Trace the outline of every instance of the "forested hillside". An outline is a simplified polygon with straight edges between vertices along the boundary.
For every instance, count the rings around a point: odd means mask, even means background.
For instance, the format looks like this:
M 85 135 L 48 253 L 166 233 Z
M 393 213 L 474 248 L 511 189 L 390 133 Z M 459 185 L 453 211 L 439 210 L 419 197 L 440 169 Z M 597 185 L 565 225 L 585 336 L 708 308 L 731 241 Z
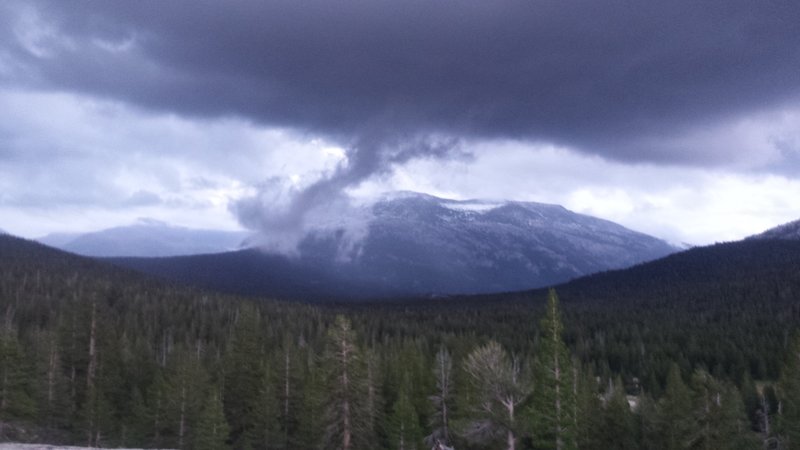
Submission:
M 171 285 L 12 237 L 0 237 L 0 397 L 0 439 L 88 445 L 200 449 L 223 448 L 279 448 L 422 449 L 439 443 L 459 449 L 634 448 L 651 449 L 798 448 L 800 440 L 800 341 L 792 336 L 800 319 L 797 298 L 800 249 L 782 244 L 767 248 L 730 245 L 695 250 L 624 272 L 610 273 L 558 287 L 561 303 L 545 292 L 405 302 L 315 305 L 230 297 Z M 736 276 L 726 276 L 716 254 L 722 254 Z M 774 263 L 751 261 L 775 253 Z M 705 277 L 719 271 L 717 282 Z

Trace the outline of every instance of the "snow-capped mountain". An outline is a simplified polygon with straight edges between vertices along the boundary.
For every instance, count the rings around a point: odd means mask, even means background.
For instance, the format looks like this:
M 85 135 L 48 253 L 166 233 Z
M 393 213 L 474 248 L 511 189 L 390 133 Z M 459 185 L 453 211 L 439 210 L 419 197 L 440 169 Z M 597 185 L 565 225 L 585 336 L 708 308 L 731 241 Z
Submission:
M 677 250 L 663 241 L 633 231 L 611 222 L 571 212 L 561 206 L 537 203 L 471 200 L 467 201 L 454 201 L 421 194 L 406 193 L 378 201 L 372 208 L 374 217 L 369 226 L 369 232 L 352 263 L 357 269 L 353 276 L 368 280 L 381 280 L 389 284 L 405 285 L 417 291 L 448 292 L 491 292 L 522 289 L 553 284 L 593 272 L 630 266 L 640 262 L 658 258 Z
M 750 237 L 747 239 L 773 239 L 796 240 L 800 240 L 800 220 L 796 220 L 767 230 L 759 234 Z
M 241 293 L 287 297 L 377 297 L 436 294 L 481 293 L 518 290 L 551 285 L 593 272 L 625 267 L 664 256 L 678 250 L 661 240 L 633 231 L 611 222 L 572 212 L 560 206 L 536 203 L 497 201 L 454 201 L 416 193 L 402 193 L 388 196 L 370 206 L 365 234 L 355 243 L 346 230 L 327 229 L 310 233 L 301 241 L 296 255 L 286 256 L 250 250 L 229 254 L 155 260 L 137 259 L 118 260 L 121 264 L 158 275 L 208 287 Z
M 168 225 L 162 222 L 148 219 L 141 219 L 136 224 L 108 229 L 84 234 L 56 233 L 37 239 L 41 243 L 85 256 L 106 257 L 131 256 L 136 257 L 157 257 L 226 252 L 240 249 L 242 242 L 252 233 L 239 231 L 224 231 L 193 229 Z

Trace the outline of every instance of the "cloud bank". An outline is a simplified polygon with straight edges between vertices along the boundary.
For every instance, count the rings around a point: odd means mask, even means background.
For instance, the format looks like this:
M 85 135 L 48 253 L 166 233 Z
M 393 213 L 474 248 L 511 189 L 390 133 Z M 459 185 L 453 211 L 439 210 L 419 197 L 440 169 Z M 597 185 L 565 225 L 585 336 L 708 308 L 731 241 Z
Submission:
M 789 0 L 755 4 L 744 0 L 678 1 L 633 5 L 625 1 L 508 1 L 489 3 L 477 0 L 457 1 L 322 1 L 219 2 L 199 1 L 99 3 L 27 2 L 6 4 L 4 33 L 5 81 L 27 78 L 30 85 L 83 92 L 109 97 L 150 108 L 198 116 L 238 116 L 269 124 L 309 130 L 350 140 L 381 124 L 399 134 L 433 131 L 454 135 L 544 140 L 621 160 L 707 161 L 702 151 L 685 144 L 655 146 L 647 142 L 677 136 L 756 112 L 797 103 L 800 86 L 797 76 L 800 5 Z
M 323 138 L 346 150 L 346 161 L 319 173 L 318 180 L 285 194 L 285 204 L 273 205 L 272 183 L 261 183 L 255 193 L 232 206 L 243 224 L 277 233 L 302 227 L 310 210 L 341 198 L 350 189 L 418 158 L 448 159 L 472 149 L 466 143 L 513 139 L 533 146 L 553 145 L 592 157 L 628 164 L 732 169 L 797 177 L 799 164 L 800 58 L 800 3 L 790 0 L 755 3 L 743 0 L 677 1 L 635 4 L 619 0 L 594 1 L 510 0 L 500 2 L 442 0 L 378 1 L 209 1 L 66 2 L 6 1 L 0 8 L 0 85 L 7 89 L 70 93 L 120 103 L 155 114 L 174 115 L 191 120 L 234 120 Z M 782 116 L 781 128 L 761 118 Z M 219 152 L 236 155 L 236 146 L 221 146 Z M 142 193 L 130 201 L 157 200 Z

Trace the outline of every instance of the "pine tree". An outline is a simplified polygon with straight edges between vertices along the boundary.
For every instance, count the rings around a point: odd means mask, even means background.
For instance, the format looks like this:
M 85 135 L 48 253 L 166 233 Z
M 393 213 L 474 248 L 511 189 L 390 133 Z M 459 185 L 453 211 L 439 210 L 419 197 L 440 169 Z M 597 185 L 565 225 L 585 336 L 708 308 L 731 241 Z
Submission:
M 584 449 L 597 448 L 596 443 L 601 439 L 599 438 L 602 428 L 602 404 L 598 385 L 598 381 L 590 368 L 582 371 L 577 371 L 576 376 L 576 404 L 577 408 L 576 421 L 576 440 L 579 448 Z
M 117 294 L 104 284 L 100 291 L 89 295 L 89 312 L 87 325 L 88 340 L 85 344 L 84 351 L 86 355 L 85 384 L 84 396 L 78 414 L 82 421 L 82 430 L 88 446 L 114 446 L 118 427 L 116 405 L 123 403 L 118 395 L 121 380 L 116 376 L 121 368 L 118 356 L 119 344 L 116 340 L 113 331 L 108 326 L 104 300 Z
M 175 438 L 172 443 L 179 449 L 183 449 L 189 447 L 189 436 L 198 417 L 207 383 L 207 375 L 194 354 L 180 348 L 171 354 L 166 377 L 169 426 Z
M 89 447 L 104 447 L 111 443 L 106 440 L 109 436 L 113 435 L 113 420 L 114 414 L 111 402 L 108 397 L 103 383 L 99 383 L 91 386 L 87 389 L 85 399 L 82 410 L 82 416 L 85 422 L 85 430 Z
M 691 435 L 694 418 L 691 413 L 692 409 L 691 392 L 682 379 L 679 367 L 676 363 L 672 363 L 669 370 L 664 395 L 659 401 L 658 408 L 658 423 L 660 439 L 664 449 L 669 450 L 684 449 L 687 445 Z
M 631 450 L 637 448 L 635 423 L 621 379 L 618 376 L 610 386 L 604 396 L 604 405 L 601 414 L 602 425 L 598 439 L 592 443 L 593 448 L 608 449 Z
M 450 445 L 451 441 L 450 434 L 450 423 L 452 419 L 453 390 L 452 369 L 452 360 L 450 354 L 446 348 L 442 346 L 437 353 L 434 359 L 434 366 L 433 371 L 436 381 L 436 393 L 429 397 L 434 409 L 434 413 L 431 417 L 430 424 L 432 430 L 425 440 L 428 445 L 432 447 L 438 442 L 445 445 Z
M 66 402 L 68 406 L 65 412 L 66 421 L 65 426 L 73 432 L 81 427 L 78 411 L 79 406 L 83 401 L 86 384 L 81 382 L 83 369 L 85 365 L 86 355 L 84 343 L 89 339 L 85 337 L 86 328 L 82 324 L 86 302 L 79 300 L 81 296 L 81 286 L 72 280 L 68 280 L 66 284 L 71 292 L 68 302 L 68 306 L 63 314 L 63 318 L 59 323 L 59 344 L 61 364 L 65 371 L 66 381 Z
M 282 348 L 274 364 L 277 374 L 276 388 L 278 392 L 279 405 L 277 405 L 280 412 L 278 421 L 280 425 L 280 430 L 283 435 L 282 441 L 285 448 L 295 448 L 298 444 L 292 441 L 297 434 L 302 409 L 302 395 L 300 370 L 302 365 L 302 355 L 304 351 L 292 342 L 291 337 L 285 336 Z
M 703 370 L 696 370 L 692 377 L 693 405 L 693 432 L 689 436 L 691 448 L 712 450 L 721 448 L 730 449 L 745 449 L 754 447 L 754 442 L 750 433 L 747 429 L 747 419 L 741 397 L 735 387 L 726 385 L 720 382 Z
M 51 331 L 38 333 L 36 341 L 38 345 L 37 371 L 39 375 L 37 405 L 39 421 L 50 428 L 64 427 L 67 421 L 65 414 L 69 409 L 67 393 L 67 383 L 61 363 L 57 334 Z
M 362 438 L 364 441 L 374 443 L 378 441 L 380 432 L 382 431 L 381 426 L 385 419 L 383 412 L 384 408 L 383 398 L 380 391 L 382 383 L 380 367 L 380 359 L 376 351 L 370 348 L 363 352 L 364 366 L 365 373 L 364 378 L 365 399 L 363 408 L 365 415 L 365 422 L 362 433 Z
M 410 399 L 410 382 L 407 376 L 406 376 L 400 387 L 397 398 L 392 407 L 392 411 L 389 421 L 389 428 L 388 432 L 389 444 L 389 448 L 393 450 L 416 450 L 421 448 L 422 433 L 419 422 L 419 416 Z
M 234 331 L 225 369 L 224 392 L 223 398 L 226 416 L 230 427 L 230 437 L 233 448 L 238 449 L 255 447 L 260 440 L 258 426 L 261 420 L 258 416 L 260 398 L 259 393 L 263 387 L 265 366 L 262 349 L 262 339 L 259 313 L 250 307 L 241 309 Z
M 199 420 L 194 432 L 192 441 L 194 450 L 221 450 L 229 448 L 227 442 L 229 431 L 229 427 L 223 411 L 223 403 L 218 390 L 212 387 L 206 397 Z
M 746 412 L 745 406 L 740 393 L 736 387 L 731 384 L 727 384 L 724 388 L 722 399 L 722 408 L 720 420 L 721 424 L 719 434 L 721 447 L 733 450 L 744 450 L 756 448 L 757 441 L 756 436 L 752 431 Z
M 561 321 L 558 300 L 555 290 L 551 289 L 548 294 L 548 302 L 545 316 L 541 323 L 541 336 L 535 369 L 535 385 L 532 399 L 533 435 L 534 446 L 539 449 L 571 450 L 577 448 L 574 412 L 576 408 L 576 402 L 572 367 L 570 354 L 562 338 L 563 325 Z
M 780 402 L 779 414 L 777 418 L 777 429 L 783 443 L 788 449 L 800 449 L 800 334 L 793 339 L 784 364 L 778 386 L 778 394 Z
M 640 438 L 640 448 L 645 449 L 652 449 L 654 450 L 663 448 L 659 425 L 658 408 L 656 403 L 649 393 L 640 394 L 636 410 L 636 417 L 638 420 L 638 426 Z
M 325 375 L 317 364 L 317 355 L 311 351 L 308 351 L 304 362 L 304 374 L 300 402 L 297 433 L 292 438 L 293 448 L 319 448 L 323 429 L 328 420 L 325 416 Z
M 139 388 L 135 388 L 131 394 L 130 411 L 128 419 L 128 434 L 125 445 L 133 447 L 143 447 L 150 444 L 148 437 L 150 431 L 151 417 L 144 398 Z
M 32 365 L 25 357 L 14 330 L 7 328 L 0 332 L 0 437 L 3 437 L 3 422 L 10 419 L 30 419 L 34 417 L 36 412 L 32 382 Z
M 741 378 L 741 397 L 743 401 L 750 428 L 754 430 L 758 430 L 758 411 L 760 407 L 760 396 L 756 386 L 750 375 L 749 371 L 745 371 Z
M 759 396 L 759 407 L 756 413 L 758 420 L 758 426 L 759 436 L 764 448 L 770 449 L 787 447 L 784 444 L 785 437 L 775 432 L 780 429 L 780 417 L 778 417 L 781 410 L 780 402 L 777 399 L 774 388 L 770 384 L 763 387 Z M 778 425 L 776 428 L 776 421 Z
M 159 370 L 155 373 L 153 381 L 149 387 L 147 393 L 147 413 L 145 417 L 148 423 L 146 436 L 150 446 L 157 448 L 164 448 L 169 446 L 168 440 L 172 438 L 171 433 L 171 423 L 168 416 L 169 409 L 168 398 L 168 387 L 164 379 L 163 370 Z
M 719 412 L 721 405 L 721 387 L 713 377 L 704 370 L 696 370 L 692 376 L 691 385 L 693 393 L 693 415 L 692 434 L 687 437 L 692 448 L 711 450 L 717 442 Z
M 366 366 L 360 349 L 356 342 L 356 337 L 349 320 L 339 314 L 328 331 L 326 350 L 323 359 L 323 364 L 326 376 L 326 404 L 323 442 L 326 448 L 341 450 L 370 449 L 375 446 L 369 424 L 372 411 L 368 411 L 368 389 L 366 383 Z
M 254 433 L 256 438 L 253 444 L 256 448 L 275 449 L 279 449 L 288 448 L 285 431 L 280 429 L 280 419 L 283 413 L 283 408 L 279 406 L 279 396 L 276 392 L 276 386 L 269 371 L 265 368 L 263 372 L 262 380 L 258 394 L 258 400 L 255 412 L 255 416 L 257 421 Z

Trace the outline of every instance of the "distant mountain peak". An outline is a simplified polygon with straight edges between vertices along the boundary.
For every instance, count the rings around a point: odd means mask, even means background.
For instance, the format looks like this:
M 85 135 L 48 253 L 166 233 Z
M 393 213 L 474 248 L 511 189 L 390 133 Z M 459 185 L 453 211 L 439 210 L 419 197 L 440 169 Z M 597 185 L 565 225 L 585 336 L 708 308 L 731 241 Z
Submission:
M 147 257 L 157 257 L 227 252 L 241 249 L 243 243 L 251 233 L 246 231 L 227 231 L 195 229 L 172 225 L 162 221 L 146 218 L 140 218 L 131 225 L 115 227 L 88 233 L 53 233 L 37 240 L 41 243 L 74 253 L 87 256 L 104 257 L 128 256 Z
M 570 211 L 559 205 L 530 202 L 470 199 L 454 200 L 406 191 L 386 194 L 374 201 L 353 205 L 347 216 L 334 208 L 308 221 L 313 225 L 302 237 L 293 254 L 258 243 L 258 237 L 249 242 L 260 246 L 261 251 L 250 250 L 218 255 L 172 258 L 157 261 L 131 260 L 119 262 L 154 274 L 170 275 L 178 280 L 241 293 L 290 297 L 350 297 L 354 298 L 501 292 L 553 285 L 585 274 L 626 267 L 674 253 L 676 248 L 659 239 L 626 228 L 613 222 Z

